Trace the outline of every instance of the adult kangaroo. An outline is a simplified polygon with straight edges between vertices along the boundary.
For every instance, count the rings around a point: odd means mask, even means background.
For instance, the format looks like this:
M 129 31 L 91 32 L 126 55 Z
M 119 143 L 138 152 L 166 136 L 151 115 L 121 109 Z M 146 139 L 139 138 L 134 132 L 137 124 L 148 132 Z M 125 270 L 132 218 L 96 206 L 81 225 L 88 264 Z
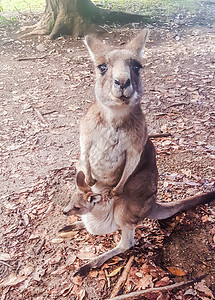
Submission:
M 96 98 L 81 121 L 80 130 L 80 145 L 81 151 L 76 179 L 77 188 L 73 195 L 69 204 L 64 211 L 65 215 L 80 214 L 83 220 L 60 229 L 60 235 L 64 235 L 70 230 L 85 228 L 92 234 L 105 234 L 113 232 L 119 228 L 122 233 L 121 241 L 115 248 L 93 259 L 74 273 L 84 275 L 92 268 L 99 267 L 108 259 L 128 249 L 134 245 L 135 228 L 144 218 L 163 219 L 170 217 L 180 211 L 187 210 L 200 204 L 209 202 L 215 199 L 215 191 L 193 197 L 188 199 L 167 203 L 157 203 L 157 189 L 158 173 L 156 163 L 156 155 L 154 147 L 148 136 L 145 120 L 140 103 L 142 95 L 142 90 L 140 74 L 142 53 L 149 32 L 145 29 L 126 45 L 122 47 L 113 48 L 92 37 L 87 36 L 85 41 L 95 66 L 96 76 L 95 92 Z

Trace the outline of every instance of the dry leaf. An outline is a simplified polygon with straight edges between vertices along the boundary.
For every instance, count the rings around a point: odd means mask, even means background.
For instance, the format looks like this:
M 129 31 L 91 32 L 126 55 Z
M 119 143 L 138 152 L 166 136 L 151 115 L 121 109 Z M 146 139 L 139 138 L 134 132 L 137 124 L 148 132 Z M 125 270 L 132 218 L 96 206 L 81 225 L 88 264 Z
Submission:
M 177 276 L 185 276 L 187 274 L 183 269 L 175 267 L 169 267 L 167 268 L 169 271 L 170 272 L 174 275 Z
M 121 266 L 119 267 L 114 270 L 109 274 L 108 273 L 108 277 L 112 277 L 119 273 L 120 271 L 123 267 L 124 266 Z
M 79 231 L 70 231 L 68 232 L 60 232 L 59 235 L 61 238 L 70 238 L 75 236 Z
M 78 295 L 78 300 L 83 300 L 83 298 L 84 298 L 86 293 L 84 289 L 80 290 L 80 291 Z
M 89 277 L 92 278 L 96 278 L 97 277 L 99 272 L 95 270 L 89 272 Z
M 198 283 L 197 283 L 195 287 L 195 289 L 196 289 L 201 293 L 205 295 L 203 296 L 211 297 L 212 300 L 213 298 L 213 294 L 211 290 L 207 287 L 203 281 Z
M 143 289 L 145 289 L 150 286 L 151 288 L 153 285 L 152 280 L 152 276 L 150 275 L 145 275 L 144 277 L 139 280 L 137 287 Z
M 11 258 L 10 254 L 6 253 L 0 252 L 0 260 L 4 261 L 11 260 Z
M 4 281 L 0 283 L 0 287 L 14 286 L 21 282 L 22 282 L 28 277 L 24 276 L 17 276 L 17 275 L 13 273 L 9 275 Z

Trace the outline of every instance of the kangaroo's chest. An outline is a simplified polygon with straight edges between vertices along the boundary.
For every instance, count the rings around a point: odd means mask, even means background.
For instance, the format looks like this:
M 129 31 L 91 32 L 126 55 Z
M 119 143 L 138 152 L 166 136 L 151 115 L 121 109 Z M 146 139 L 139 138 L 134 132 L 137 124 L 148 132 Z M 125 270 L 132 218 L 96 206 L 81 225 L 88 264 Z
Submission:
M 102 127 L 95 134 L 89 154 L 89 158 L 92 174 L 96 178 L 103 178 L 104 181 L 109 180 L 117 181 L 119 176 L 120 176 L 125 164 L 126 154 L 126 149 L 131 146 L 131 143 L 126 132 L 122 130 L 118 130 L 117 128 L 109 127 L 110 128 Z

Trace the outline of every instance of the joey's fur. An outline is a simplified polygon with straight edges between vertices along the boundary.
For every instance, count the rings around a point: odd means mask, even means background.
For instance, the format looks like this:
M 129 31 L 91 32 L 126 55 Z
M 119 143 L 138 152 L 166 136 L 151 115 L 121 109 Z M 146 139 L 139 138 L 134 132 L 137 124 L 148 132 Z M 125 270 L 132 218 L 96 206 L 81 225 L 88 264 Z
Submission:
M 170 203 L 157 203 L 157 187 L 158 175 L 155 150 L 151 141 L 148 137 L 145 119 L 140 104 L 142 90 L 139 72 L 141 66 L 140 61 L 148 32 L 145 30 L 123 48 L 113 49 L 90 36 L 86 38 L 86 43 L 96 68 L 96 86 L 95 90 L 96 100 L 89 108 L 81 122 L 80 131 L 80 143 L 81 151 L 76 179 L 77 187 L 68 206 L 64 210 L 65 215 L 77 214 L 81 215 L 82 220 L 60 230 L 61 235 L 71 230 L 86 228 L 91 234 L 108 234 L 120 228 L 122 235 L 119 244 L 111 250 L 93 259 L 78 270 L 76 274 L 84 275 L 92 268 L 99 267 L 108 259 L 128 249 L 134 245 L 135 228 L 144 218 L 165 219 L 181 211 L 189 209 L 203 203 L 208 203 L 215 198 L 215 191 L 187 199 Z

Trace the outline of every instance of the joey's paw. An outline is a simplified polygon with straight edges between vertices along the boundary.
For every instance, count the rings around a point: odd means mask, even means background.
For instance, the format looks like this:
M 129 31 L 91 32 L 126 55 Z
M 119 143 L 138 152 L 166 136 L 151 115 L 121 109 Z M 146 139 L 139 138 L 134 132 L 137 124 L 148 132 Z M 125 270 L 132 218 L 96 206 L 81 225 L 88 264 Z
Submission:
M 83 266 L 76 270 L 73 276 L 74 276 L 74 277 L 78 275 L 82 276 L 86 276 L 89 272 L 91 268 L 90 264 L 89 263 L 84 265 Z
M 78 230 L 77 229 L 75 225 L 69 225 L 67 226 L 66 226 L 60 229 L 58 233 L 59 236 L 63 238 L 70 238 L 74 236 L 74 235 L 78 232 L 74 230 Z
M 59 230 L 59 233 L 64 233 L 69 232 L 75 229 L 75 225 L 67 225 L 69 226 L 65 226 Z

